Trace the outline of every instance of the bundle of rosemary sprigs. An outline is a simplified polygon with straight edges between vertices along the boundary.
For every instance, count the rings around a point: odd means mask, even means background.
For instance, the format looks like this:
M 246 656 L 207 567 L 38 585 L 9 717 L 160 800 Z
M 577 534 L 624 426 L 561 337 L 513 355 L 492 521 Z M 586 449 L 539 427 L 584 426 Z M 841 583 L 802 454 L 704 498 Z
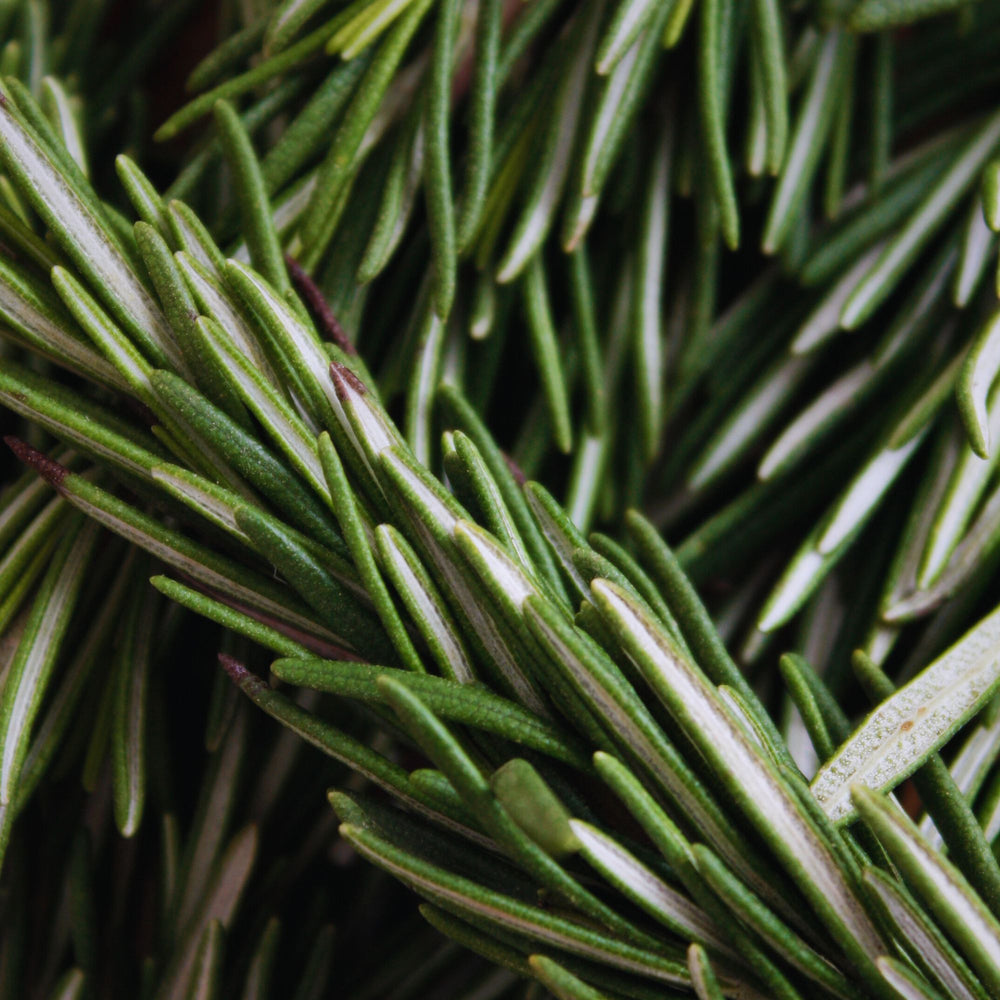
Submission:
M 1000 995 L 1000 276 L 1000 4 L 994 0 L 134 0 L 0 0 L 0 411 L 8 446 L 0 504 L 0 1000 L 262 1000 L 738 998 L 742 1000 L 986 1000 Z

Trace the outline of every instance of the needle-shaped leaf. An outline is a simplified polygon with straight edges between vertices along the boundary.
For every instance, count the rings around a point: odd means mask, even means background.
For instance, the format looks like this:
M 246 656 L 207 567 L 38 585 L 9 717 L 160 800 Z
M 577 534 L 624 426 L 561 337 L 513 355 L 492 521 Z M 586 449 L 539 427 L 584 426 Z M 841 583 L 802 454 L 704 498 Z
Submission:
M 860 32 L 878 32 L 896 29 L 923 19 L 923 18 L 961 9 L 968 0 L 862 0 L 852 10 L 848 19 L 848 24 L 852 30 Z
M 198 325 L 217 364 L 225 370 L 247 407 L 267 430 L 273 441 L 285 454 L 293 466 L 321 498 L 328 494 L 314 438 L 302 420 L 269 383 L 265 381 L 250 360 L 237 348 L 219 325 L 207 317 L 199 317 Z
M 425 668 L 404 624 L 380 575 L 369 538 L 370 528 L 363 522 L 338 455 L 328 435 L 324 433 L 319 437 L 319 452 L 334 508 L 354 564 L 387 634 L 404 666 L 411 671 L 422 673 Z
M 549 417 L 552 425 L 556 444 L 561 451 L 568 453 L 572 446 L 572 428 L 569 409 L 568 392 L 562 360 L 551 312 L 544 268 L 540 257 L 535 257 L 528 263 L 524 281 L 525 306 L 530 334 L 530 341 L 537 371 L 542 385 Z
M 865 321 L 892 292 L 910 265 L 955 205 L 973 184 L 984 164 L 1000 143 L 1000 116 L 994 115 L 983 122 L 956 157 L 948 170 L 927 194 L 905 225 L 894 237 L 865 277 L 861 279 L 842 310 L 841 323 L 846 329 L 853 329 Z
M 881 941 L 821 830 L 803 808 L 797 796 L 726 709 L 706 677 L 679 653 L 665 634 L 626 593 L 608 582 L 597 580 L 590 585 L 598 607 L 626 651 L 690 739 L 694 741 L 743 812 L 751 820 L 790 872 L 794 872 L 813 907 L 840 944 L 861 969 L 872 970 L 871 964 L 882 949 Z
M 220 982 L 222 971 L 224 943 L 224 934 L 222 925 L 218 919 L 213 919 L 208 924 L 201 936 L 190 975 L 190 980 L 185 996 L 186 1000 L 215 1000 L 219 996 Z
M 581 128 L 580 150 L 563 229 L 563 245 L 568 251 L 578 249 L 595 213 L 609 174 L 621 153 L 629 131 L 654 80 L 663 28 L 672 13 L 680 4 L 654 4 L 652 19 L 622 55 L 610 73 L 599 85 L 599 92 L 591 107 L 585 108 Z
M 152 591 L 137 591 L 131 598 L 125 615 L 115 670 L 116 701 L 112 723 L 112 784 L 116 825 L 123 836 L 130 837 L 137 832 L 142 818 L 145 799 L 146 774 L 148 694 L 157 606 Z
M 994 234 L 985 223 L 980 204 L 974 200 L 967 214 L 962 236 L 959 260 L 953 283 L 952 296 L 955 305 L 960 308 L 967 306 L 975 293 L 991 260 L 995 253 L 997 245 Z
M 264 48 L 269 53 L 277 53 L 283 51 L 310 20 L 329 3 L 329 0 L 283 0 L 280 4 L 275 5 L 275 9 L 267 21 L 256 26 L 258 32 L 266 30 L 264 36 Z
M 271 689 L 268 684 L 247 670 L 242 664 L 223 654 L 219 656 L 223 667 L 233 681 L 256 705 L 306 742 L 339 761 L 415 809 L 460 832 L 484 840 L 479 834 L 441 812 L 438 803 L 429 804 L 430 800 L 410 778 L 405 770 L 365 744 L 307 711 L 282 694 Z
M 877 962 L 879 970 L 901 1000 L 942 1000 L 941 995 L 929 987 L 929 985 L 906 964 L 890 957 L 884 956 Z
M 547 119 L 539 159 L 521 211 L 514 226 L 514 231 L 497 267 L 497 280 L 502 283 L 515 280 L 533 260 L 537 264 L 538 252 L 552 224 L 558 200 L 561 195 L 569 172 L 574 143 L 583 106 L 587 80 L 598 28 L 601 5 L 581 9 L 571 29 L 571 42 L 562 54 L 564 69 L 552 99 L 551 112 Z
M 148 405 L 148 375 L 151 368 L 150 362 L 125 333 L 107 314 L 68 270 L 58 265 L 52 270 L 52 283 L 73 317 L 102 353 L 115 367 L 129 386 L 133 394 Z M 162 353 L 156 350 L 154 344 L 143 339 L 140 343 L 155 364 L 168 365 L 168 361 Z
M 256 858 L 258 837 L 256 828 L 250 824 L 233 837 L 212 873 L 199 907 L 193 914 L 185 930 L 175 959 L 164 972 L 156 995 L 159 1000 L 180 1000 L 188 996 L 197 968 L 202 937 L 213 922 L 225 927 L 230 925 L 244 892 Z
M 293 249 L 308 271 L 318 264 L 329 244 L 336 222 L 336 202 L 357 166 L 358 151 L 396 70 L 413 36 L 430 7 L 430 0 L 413 0 L 391 28 L 357 87 L 347 108 L 319 171 L 316 187 L 297 238 L 301 250 Z
M 643 220 L 637 257 L 639 273 L 635 286 L 636 295 L 633 356 L 638 400 L 639 430 L 645 459 L 650 460 L 658 453 L 663 411 L 663 380 L 662 291 L 666 253 L 671 162 L 673 155 L 673 135 L 669 128 L 663 127 L 651 161 L 642 213 Z
M 237 525 L 248 535 L 254 547 L 278 569 L 331 632 L 342 637 L 350 648 L 378 661 L 395 660 L 392 647 L 377 618 L 340 583 L 314 553 L 280 523 L 249 507 L 241 507 L 235 513 Z
M 315 29 L 298 41 L 281 52 L 262 61 L 248 70 L 229 79 L 195 98 L 168 118 L 154 134 L 154 140 L 162 142 L 171 139 L 212 110 L 217 101 L 221 99 L 230 100 L 254 89 L 305 61 L 325 45 L 334 27 L 329 22 Z
M 708 917 L 682 893 L 672 887 L 619 843 L 598 828 L 584 821 L 574 819 L 569 823 L 579 843 L 582 856 L 612 885 L 683 940 L 693 939 L 709 944 L 722 953 L 729 953 L 729 944 L 720 938 Z
M 981 621 L 958 642 L 877 708 L 817 774 L 812 783 L 813 794 L 831 819 L 840 822 L 852 817 L 851 787 L 861 785 L 878 790 L 891 789 L 941 747 L 988 699 L 1000 681 L 1000 608 Z
M 698 105 L 708 176 L 725 241 L 730 249 L 736 249 L 739 242 L 739 219 L 732 170 L 726 147 L 725 97 L 724 92 L 720 28 L 720 24 L 725 18 L 724 8 L 730 0 L 702 0 L 700 7 L 700 21 L 698 63 Z
M 987 995 L 978 980 L 932 920 L 907 891 L 891 877 L 880 871 L 870 868 L 864 872 L 864 881 L 884 909 L 896 933 L 910 956 L 930 979 L 934 981 L 950 996 L 960 1000 L 986 1000 Z
M 738 844 L 738 837 L 721 810 L 666 737 L 635 691 L 604 652 L 582 632 L 573 628 L 548 606 L 530 597 L 523 606 L 528 626 L 551 655 L 553 664 L 562 669 L 618 744 L 645 768 L 661 788 L 677 805 L 678 813 L 688 816 L 721 853 L 737 868 L 749 870 Z
M 381 566 L 389 577 L 440 669 L 445 675 L 462 683 L 468 683 L 474 679 L 475 673 L 466 646 L 450 612 L 425 567 L 404 537 L 391 525 L 382 524 L 375 529 L 375 541 Z
M 477 685 L 466 685 L 450 679 L 424 675 L 416 676 L 401 670 L 365 664 L 298 658 L 277 660 L 272 665 L 273 674 L 288 683 L 368 701 L 380 701 L 384 698 L 376 682 L 380 676 L 391 677 L 420 696 L 430 710 L 443 718 L 485 730 L 583 769 L 589 769 L 589 759 L 579 749 L 574 741 L 553 724 L 536 716 L 517 705 Z
M 732 408 L 731 414 L 720 423 L 689 470 L 688 485 L 693 490 L 705 490 L 715 483 L 745 456 L 757 436 L 765 434 L 773 422 L 780 417 L 783 408 L 812 370 L 810 359 L 792 356 L 779 358 L 773 366 L 769 367 Z
M 640 562 L 647 566 L 652 577 L 662 590 L 671 611 L 698 664 L 715 684 L 728 684 L 739 692 L 747 702 L 754 707 L 758 722 L 770 732 L 772 741 L 780 745 L 782 741 L 776 728 L 743 675 L 730 656 L 705 606 L 674 553 L 654 526 L 639 511 L 631 510 L 626 513 L 626 527 L 636 546 Z
M 109 232 L 107 224 L 67 181 L 64 174 L 4 102 L 0 107 L 0 156 L 39 214 L 59 237 L 63 249 L 92 284 L 121 323 L 140 341 L 147 338 L 174 364 L 182 365 L 180 354 L 171 337 L 162 313 Z
M 981 561 L 995 550 L 996 543 L 1000 540 L 996 531 L 1000 525 L 1000 490 L 994 490 L 960 544 L 955 548 L 947 567 L 935 583 L 926 590 L 915 589 L 896 595 L 882 613 L 883 620 L 890 624 L 906 621 L 925 614 L 950 596 L 982 567 Z
M 960 414 L 968 434 L 971 447 L 976 454 L 984 459 L 988 457 L 992 446 L 987 405 L 991 387 L 1000 369 L 1000 312 L 996 312 L 984 325 L 975 338 L 963 363 L 956 387 L 956 397 Z
M 530 563 L 559 594 L 562 589 L 560 576 L 554 559 L 529 507 L 529 501 L 522 487 L 523 479 L 518 470 L 497 445 L 488 427 L 463 395 L 444 383 L 438 390 L 438 399 L 446 420 L 469 436 L 492 477 L 508 509 L 530 557 Z
M 118 389 L 125 388 L 125 380 L 81 335 L 74 322 L 51 292 L 22 269 L 13 267 L 5 261 L 0 261 L 0 315 L 5 325 L 4 336 L 17 340 L 68 369 L 100 383 Z M 57 266 L 53 260 L 48 267 Z
M 360 854 L 396 876 L 420 893 L 450 911 L 471 917 L 583 957 L 598 960 L 604 964 L 670 984 L 681 985 L 688 981 L 686 969 L 682 963 L 617 939 L 499 893 L 485 889 L 476 883 L 424 862 L 367 831 L 349 825 L 341 827 L 341 835 L 355 846 Z
M 291 471 L 258 439 L 229 418 L 182 379 L 168 372 L 154 371 L 150 377 L 150 385 L 156 397 L 182 425 L 187 425 L 205 440 L 209 441 L 242 477 L 287 515 L 288 519 L 302 530 L 339 554 L 347 554 L 343 541 L 332 525 L 329 511 L 296 475 Z
M 136 544 L 216 594 L 224 596 L 241 607 L 249 607 L 273 621 L 336 642 L 336 637 L 321 626 L 288 591 L 229 559 L 219 556 L 117 499 L 110 494 L 25 446 L 20 446 L 20 456 L 36 467 L 69 502 L 117 534 Z
M 540 982 L 559 1000 L 607 1000 L 606 995 L 591 987 L 556 962 L 542 955 L 532 955 L 528 960 L 528 964 Z
M 415 457 L 423 464 L 428 466 L 432 464 L 432 405 L 434 390 L 439 380 L 447 330 L 445 323 L 429 302 L 419 307 L 417 331 L 417 355 L 414 362 L 407 393 L 405 423 L 406 438 Z
M 490 776 L 490 787 L 498 801 L 521 830 L 547 854 L 557 860 L 576 853 L 581 846 L 571 826 L 570 813 L 530 762 L 522 758 L 513 758 L 500 767 Z
M 527 834 L 511 812 L 507 810 L 455 736 L 439 721 L 420 696 L 395 679 L 384 677 L 377 681 L 384 696 L 414 738 L 449 780 L 466 806 L 486 830 L 525 871 L 542 885 L 563 896 L 581 913 L 602 924 L 624 938 L 646 946 L 655 940 L 593 894 L 559 864 Z
M 709 957 L 704 948 L 698 942 L 693 942 L 688 948 L 687 956 L 689 972 L 691 976 L 693 989 L 699 1000 L 723 1000 L 723 990 Z
M 257 270 L 282 294 L 287 293 L 291 288 L 274 224 L 272 211 L 260 165 L 247 132 L 231 104 L 223 100 L 215 105 L 214 114 L 224 153 L 234 180 L 251 261 Z
M 990 229 L 994 232 L 1000 231 L 1000 161 L 992 160 L 984 169 L 981 182 L 981 196 L 983 216 Z
M 891 858 L 928 909 L 948 932 L 965 958 L 980 977 L 988 992 L 995 993 L 1000 986 L 1000 926 L 973 889 L 959 872 L 924 842 L 911 821 L 890 800 L 863 786 L 857 784 L 852 791 L 854 806 L 882 844 Z
M 164 202 L 153 184 L 146 175 L 130 157 L 121 153 L 115 160 L 116 173 L 135 211 L 144 222 L 156 229 L 165 240 L 170 234 L 170 227 Z
M 173 332 L 177 339 L 189 370 L 197 373 L 198 381 L 229 415 L 245 427 L 249 425 L 250 419 L 238 396 L 212 363 L 205 350 L 195 319 L 198 312 L 193 297 L 165 238 L 151 225 L 139 221 L 134 228 L 137 247 L 162 304 Z
M 455 293 L 457 263 L 455 215 L 452 191 L 453 186 L 449 153 L 449 117 L 452 88 L 454 34 L 458 23 L 459 0 L 439 0 L 425 110 L 425 130 L 426 154 L 425 188 L 433 265 L 433 285 L 432 296 L 436 315 L 443 321 L 448 319 Z
M 485 0 L 477 9 L 475 47 L 475 56 L 470 94 L 470 111 L 467 167 L 456 222 L 456 237 L 459 248 L 465 248 L 470 244 L 479 227 L 486 198 L 494 153 L 495 118 L 498 84 L 497 71 L 503 16 L 502 0 Z
M 777 174 L 783 162 L 787 142 L 788 124 L 788 108 L 785 53 L 780 6 L 773 0 L 754 0 L 751 43 L 760 54 L 760 60 L 764 109 L 766 124 L 766 150 L 767 168 L 771 174 Z
M 974 517 L 984 494 L 987 490 L 997 463 L 997 452 L 985 460 L 964 447 L 955 465 L 929 530 L 916 581 L 919 589 L 927 589 L 941 574 Z M 1000 393 L 994 392 L 990 400 L 991 404 L 986 430 L 993 440 L 1000 435 Z
M 172 600 L 206 618 L 247 637 L 282 656 L 303 656 L 316 651 L 316 643 L 303 636 L 308 645 L 303 645 L 274 628 L 165 576 L 153 576 L 149 582 L 153 587 Z
M 764 942 L 794 968 L 835 995 L 860 1000 L 861 992 L 816 951 L 801 938 L 794 928 L 787 924 L 735 875 L 723 861 L 702 844 L 694 844 L 691 849 L 697 871 L 720 900 Z
M 854 52 L 854 41 L 846 32 L 832 31 L 827 34 L 816 57 L 808 89 L 801 102 L 788 150 L 768 214 L 763 237 L 763 248 L 766 253 L 775 253 L 785 245 L 809 188 L 829 136 L 842 86 L 847 77 Z
M 74 520 L 54 556 L 35 599 L 0 695 L 0 805 L 8 806 L 14 798 L 36 718 L 90 566 L 90 558 L 99 533 L 95 525 L 82 525 Z

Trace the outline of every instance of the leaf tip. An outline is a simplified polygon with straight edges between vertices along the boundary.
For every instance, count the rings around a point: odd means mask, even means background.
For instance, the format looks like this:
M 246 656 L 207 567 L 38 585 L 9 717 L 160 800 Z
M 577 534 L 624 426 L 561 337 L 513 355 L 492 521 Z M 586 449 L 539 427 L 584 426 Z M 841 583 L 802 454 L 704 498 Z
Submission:
M 7 435 L 3 440 L 20 461 L 33 467 L 54 488 L 59 489 L 69 472 L 67 468 L 15 436 Z

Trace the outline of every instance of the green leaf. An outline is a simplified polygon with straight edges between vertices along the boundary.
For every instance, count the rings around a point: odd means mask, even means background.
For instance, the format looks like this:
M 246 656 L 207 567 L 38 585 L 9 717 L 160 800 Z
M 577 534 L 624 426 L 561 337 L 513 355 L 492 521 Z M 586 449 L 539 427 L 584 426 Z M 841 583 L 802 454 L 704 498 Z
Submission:
M 157 623 L 155 595 L 148 591 L 137 591 L 129 602 L 120 636 L 115 675 L 116 694 L 112 722 L 111 748 L 112 766 L 112 786 L 116 824 L 122 836 L 131 837 L 137 832 L 143 815 L 146 787 L 147 727 L 149 678 L 153 653 L 152 646 Z
M 58 237 L 63 249 L 102 297 L 115 316 L 131 334 L 141 341 L 148 338 L 176 367 L 184 364 L 171 338 L 163 315 L 110 234 L 107 223 L 96 216 L 91 205 L 84 201 L 38 142 L 16 117 L 6 103 L 0 106 L 0 157 L 38 213 Z
M 0 699 L 0 804 L 8 807 L 16 794 L 33 727 L 84 584 L 99 531 L 94 524 L 82 525 L 74 518 L 54 555 L 34 601 L 7 675 Z
M 155 187 L 146 175 L 132 159 L 124 154 L 119 154 L 115 160 L 116 171 L 120 182 L 125 189 L 133 208 L 143 221 L 154 228 L 164 238 L 168 238 L 171 233 L 165 206 Z
M 421 894 L 448 910 L 513 931 L 518 934 L 609 966 L 674 985 L 682 985 L 688 981 L 686 969 L 682 963 L 624 942 L 496 892 L 487 890 L 473 882 L 421 861 L 378 837 L 354 826 L 341 826 L 341 835 L 351 843 L 360 854 L 397 877 Z
M 861 280 L 844 306 L 841 316 L 841 325 L 848 329 L 854 329 L 867 319 L 892 292 L 910 265 L 960 198 L 966 193 L 1000 142 L 1000 116 L 994 114 L 980 126 L 947 171 L 929 192 L 901 230 L 894 236 L 878 260 Z
M 871 32 L 892 30 L 931 17 L 952 11 L 961 10 L 970 0 L 862 0 L 852 10 L 848 19 L 848 25 L 852 30 L 860 32 Z
M 508 244 L 497 268 L 497 280 L 502 284 L 514 280 L 534 261 L 553 221 L 556 207 L 568 176 L 573 148 L 583 106 L 588 74 L 596 41 L 601 4 L 581 10 L 574 22 L 561 61 L 561 72 L 546 121 L 542 144 L 528 190 Z
M 234 422 L 183 380 L 167 372 L 155 371 L 150 375 L 150 385 L 156 397 L 182 426 L 188 426 L 199 436 L 211 444 L 235 471 L 272 502 L 294 525 L 339 555 L 347 555 L 347 547 L 332 525 L 328 507 L 256 437 Z
M 987 406 L 991 388 L 1000 369 L 1000 312 L 996 312 L 984 325 L 977 335 L 964 360 L 956 387 L 957 404 L 974 453 L 984 459 L 989 456 L 991 448 L 991 432 Z
M 197 323 L 216 362 L 224 371 L 248 408 L 264 426 L 274 442 L 320 497 L 328 496 L 314 437 L 303 421 L 260 374 L 250 361 L 232 342 L 218 323 L 206 317 L 200 317 Z
M 419 558 L 407 541 L 392 525 L 378 525 L 375 531 L 375 541 L 381 565 L 390 579 L 443 674 L 462 683 L 470 683 L 475 677 L 474 668 L 463 639 L 449 610 Z
M 455 737 L 435 716 L 419 697 L 402 683 L 389 677 L 381 677 L 378 682 L 380 689 L 410 733 L 450 782 L 466 806 L 486 830 L 526 872 L 543 886 L 561 895 L 584 915 L 603 924 L 621 937 L 648 946 L 655 940 L 586 889 L 535 842 L 503 806 L 475 764 Z M 523 794 L 517 804 L 524 809 Z
M 724 6 L 729 0 L 702 0 L 700 11 L 700 22 L 698 60 L 698 105 L 708 178 L 726 245 L 734 251 L 739 245 L 739 218 L 731 166 L 726 145 L 726 100 L 720 36 L 720 23 L 725 19 Z
M 576 853 L 581 846 L 572 826 L 569 812 L 530 763 L 522 758 L 513 758 L 497 769 L 490 778 L 490 787 L 497 799 L 513 820 L 545 853 L 557 859 Z
M 245 505 L 236 511 L 236 523 L 249 537 L 255 549 L 276 567 L 334 635 L 341 636 L 348 647 L 376 660 L 395 659 L 393 648 L 376 617 L 351 594 L 297 537 L 280 523 Z
M 573 438 L 569 409 L 568 392 L 563 364 L 551 314 L 544 270 L 540 257 L 536 256 L 526 263 L 526 271 L 524 281 L 524 293 L 531 347 L 541 383 L 557 447 L 566 454 L 570 452 Z
M 804 941 L 794 929 L 783 921 L 753 892 L 739 880 L 725 863 L 704 845 L 694 844 L 691 849 L 693 861 L 698 871 L 712 891 L 739 920 L 752 929 L 753 934 L 790 965 L 836 996 L 860 1000 L 864 995 L 825 959 Z
M 777 771 L 723 705 L 707 678 L 678 652 L 665 634 L 620 587 L 597 579 L 590 585 L 598 608 L 626 651 L 689 738 L 695 743 L 736 804 L 751 821 L 798 882 L 814 908 L 832 934 L 857 965 L 866 972 L 883 947 L 878 934 L 865 913 L 845 873 L 840 868 L 830 845 Z
M 316 187 L 304 216 L 304 221 L 291 248 L 293 253 L 308 271 L 318 264 L 329 244 L 337 219 L 337 201 L 357 168 L 359 151 L 364 135 L 375 116 L 408 45 L 431 5 L 429 0 L 414 0 L 391 28 L 358 85 L 319 170 Z
M 497 67 L 503 24 L 502 0 L 484 0 L 477 10 L 475 46 L 475 56 L 470 94 L 469 138 L 467 147 L 469 151 L 464 183 L 456 223 L 456 237 L 460 249 L 470 244 L 479 227 L 486 198 L 492 164 L 494 143 L 494 122 L 498 90 Z
M 699 1000 L 723 1000 L 723 991 L 705 949 L 699 943 L 692 943 L 688 949 L 688 966 L 692 981 L 692 985 Z
M 864 874 L 864 881 L 883 908 L 900 941 L 911 958 L 928 978 L 936 982 L 946 994 L 959 1000 L 986 1000 L 987 996 L 982 986 L 933 921 L 905 889 L 886 873 L 868 868 Z
M 988 265 L 995 254 L 997 244 L 993 233 L 986 224 L 978 200 L 974 200 L 969 210 L 964 227 L 962 238 L 959 261 L 953 282 L 952 295 L 954 304 L 962 309 L 968 305 L 979 285 Z
M 860 784 L 880 791 L 893 788 L 949 740 L 952 735 L 986 703 L 1000 680 L 1000 608 L 972 628 L 962 639 L 879 706 L 817 774 L 810 787 L 826 813 L 837 823 L 850 819 L 854 812 L 851 802 L 852 788 Z
M 127 555 L 125 562 L 94 619 L 82 636 L 72 656 L 62 669 L 59 685 L 51 697 L 26 754 L 12 811 L 19 813 L 32 795 L 63 743 L 66 733 L 77 719 L 76 714 L 78 704 L 85 691 L 88 679 L 99 662 L 104 662 L 108 643 L 122 611 L 126 594 L 130 588 L 142 585 L 135 572 L 135 560 Z
M 762 244 L 765 253 L 775 253 L 785 246 L 796 218 L 799 214 L 830 134 L 836 108 L 854 56 L 854 39 L 844 31 L 827 32 L 814 62 L 808 90 L 801 100 L 789 147 L 767 217 Z
M 420 697 L 431 711 L 444 718 L 490 732 L 514 743 L 533 749 L 584 770 L 590 770 L 589 757 L 579 749 L 573 738 L 551 723 L 532 714 L 516 704 L 477 685 L 462 684 L 453 680 L 366 664 L 299 658 L 275 660 L 271 668 L 276 677 L 288 683 L 368 701 L 382 701 L 383 697 L 376 682 L 380 676 L 390 677 Z
M 532 955 L 528 960 L 528 964 L 540 982 L 559 1000 L 607 1000 L 607 996 L 594 989 L 552 960 L 542 955 Z
M 23 343 L 31 349 L 54 360 L 63 367 L 115 389 L 124 389 L 127 383 L 109 363 L 84 341 L 71 318 L 49 289 L 34 280 L 23 268 L 12 266 L 5 261 L 0 261 L 0 313 L 5 325 L 4 336 Z M 56 266 L 54 259 L 47 268 Z
M 579 844 L 577 848 L 590 865 L 611 885 L 683 940 L 694 939 L 708 944 L 721 953 L 732 955 L 730 945 L 720 937 L 708 916 L 682 893 L 675 889 L 608 834 L 585 821 L 574 819 L 569 823 Z
M 459 0 L 441 0 L 438 6 L 424 114 L 424 131 L 426 164 L 425 186 L 433 268 L 433 297 L 435 315 L 443 322 L 447 320 L 454 300 L 457 275 L 455 210 L 453 201 L 449 143 L 449 123 L 452 89 L 454 36 L 459 22 Z
M 902 1000 L 942 1000 L 940 994 L 933 990 L 905 964 L 897 960 L 888 957 L 884 957 L 878 960 L 878 967 L 887 981 Z
M 988 992 L 995 993 L 1000 986 L 1000 926 L 961 874 L 940 855 L 929 848 L 908 818 L 886 798 L 861 785 L 855 785 L 852 791 L 853 804 L 928 909 L 952 938 L 965 958 L 980 977 Z
M 251 261 L 256 269 L 282 294 L 289 292 L 291 287 L 275 227 L 261 166 L 254 152 L 250 137 L 232 105 L 221 99 L 213 108 L 216 126 L 224 153 L 234 180 L 236 197 L 239 204 Z

